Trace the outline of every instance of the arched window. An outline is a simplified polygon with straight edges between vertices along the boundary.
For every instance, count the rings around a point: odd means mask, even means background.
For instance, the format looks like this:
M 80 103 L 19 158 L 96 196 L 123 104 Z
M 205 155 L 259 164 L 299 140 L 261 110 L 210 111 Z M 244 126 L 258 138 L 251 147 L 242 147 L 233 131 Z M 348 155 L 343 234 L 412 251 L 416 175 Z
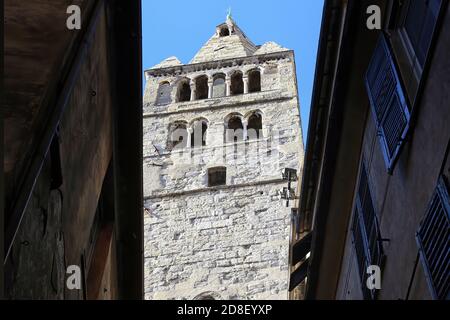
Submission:
M 207 122 L 204 118 L 200 120 L 195 120 L 197 121 L 193 122 L 191 136 L 191 147 L 193 148 L 202 146 L 206 146 L 206 139 L 207 127 Z
M 214 76 L 213 81 L 213 97 L 222 97 L 226 95 L 226 91 L 225 76 L 224 74 L 218 74 Z
M 176 122 L 169 125 L 169 133 L 167 149 L 169 150 L 178 149 L 182 149 L 186 147 L 187 145 L 187 140 L 188 134 L 187 127 L 187 123 L 185 122 L 179 121 L 181 122 Z
M 243 139 L 243 126 L 242 122 L 241 117 L 240 117 L 236 115 L 232 115 L 228 120 L 226 124 L 226 142 L 228 143 L 242 141 Z
M 244 93 L 243 77 L 242 73 L 239 71 L 237 71 L 233 73 L 231 77 L 231 95 L 235 95 Z
M 224 26 L 220 28 L 219 32 L 219 36 L 222 37 L 229 36 L 230 34 L 228 27 L 229 26 Z
M 248 119 L 247 131 L 248 139 L 249 140 L 259 139 L 262 138 L 262 117 L 260 113 L 254 111 Z
M 171 87 L 169 82 L 162 82 L 159 86 L 158 88 L 156 102 L 157 105 L 161 105 L 170 104 L 171 102 Z
M 258 70 L 251 70 L 248 75 L 249 85 L 249 93 L 262 91 L 261 90 L 261 78 L 260 71 Z
M 210 295 L 206 295 L 201 297 L 200 297 L 197 299 L 195 300 L 217 300 L 215 299 L 214 298 L 214 297 Z
M 203 99 L 207 99 L 208 97 L 208 77 L 206 76 L 201 76 L 197 78 L 195 82 L 196 88 L 195 94 L 197 100 Z
M 190 83 L 189 79 L 183 79 L 178 85 L 178 102 L 181 102 L 190 101 L 191 96 L 191 92 Z
M 208 292 L 204 292 L 194 297 L 193 300 L 222 300 L 222 297 L 217 292 L 207 291 Z

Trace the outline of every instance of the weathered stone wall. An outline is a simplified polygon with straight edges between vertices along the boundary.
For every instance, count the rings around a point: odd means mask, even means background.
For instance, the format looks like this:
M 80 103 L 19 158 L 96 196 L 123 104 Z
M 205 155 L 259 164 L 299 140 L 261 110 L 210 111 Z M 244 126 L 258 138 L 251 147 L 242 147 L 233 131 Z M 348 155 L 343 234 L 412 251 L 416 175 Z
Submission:
M 297 168 L 299 159 L 300 131 L 295 98 L 284 100 L 278 100 L 268 103 L 263 98 L 261 102 L 237 109 L 234 105 L 218 110 L 211 110 L 200 112 L 191 109 L 174 117 L 170 116 L 144 118 L 144 194 L 148 195 L 200 188 L 206 187 L 207 168 L 224 165 L 228 166 L 227 173 L 228 182 L 232 184 L 245 183 L 251 181 L 262 181 L 281 178 L 281 168 L 290 167 Z M 234 160 L 234 144 L 223 144 L 225 130 L 224 125 L 224 117 L 238 110 L 244 114 L 258 109 L 263 113 L 263 139 L 237 144 L 238 156 Z M 201 117 L 208 119 L 208 129 L 206 137 L 206 146 L 198 148 L 175 151 L 166 150 L 169 135 L 168 130 L 169 124 L 176 120 L 185 119 L 189 121 Z
M 195 192 L 184 195 L 161 198 L 147 199 L 146 206 L 150 209 L 144 218 L 146 236 L 145 249 L 145 285 L 146 299 L 191 299 L 206 291 L 216 292 L 224 299 L 287 299 L 287 273 L 289 218 L 289 209 L 283 206 L 277 192 L 285 183 L 275 183 L 241 187 Z
M 231 65 L 225 63 L 214 68 L 192 65 L 168 67 L 158 70 L 158 75 L 148 72 L 144 102 L 144 163 L 145 290 L 145 299 L 193 299 L 206 292 L 212 293 L 215 298 L 232 299 L 287 299 L 290 210 L 281 199 L 279 190 L 288 185 L 281 178 L 281 169 L 289 167 L 301 170 L 303 154 L 294 61 L 292 52 L 285 49 L 276 57 L 256 56 L 244 58 L 243 64 Z M 261 92 L 176 103 L 177 86 L 181 78 L 195 79 L 200 75 L 207 75 L 210 80 L 216 72 L 228 75 L 237 70 L 245 74 L 256 67 L 261 71 Z M 175 122 L 184 121 L 189 129 L 197 118 L 205 120 L 208 126 L 205 146 L 171 150 L 169 143 L 169 126 Z M 229 144 L 224 139 L 227 117 L 235 113 L 245 120 L 255 111 L 262 115 L 262 138 Z M 208 187 L 208 167 L 226 166 L 226 186 Z M 164 106 L 155 106 L 158 85 L 167 80 L 172 88 L 172 103 Z

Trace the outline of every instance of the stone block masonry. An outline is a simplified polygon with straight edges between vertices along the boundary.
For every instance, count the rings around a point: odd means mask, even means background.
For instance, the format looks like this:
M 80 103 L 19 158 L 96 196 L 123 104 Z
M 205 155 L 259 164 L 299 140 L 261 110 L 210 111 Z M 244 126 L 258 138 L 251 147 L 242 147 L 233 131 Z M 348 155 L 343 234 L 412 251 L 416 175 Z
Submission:
M 192 299 L 206 291 L 217 292 L 223 299 L 287 299 L 287 266 L 289 238 L 289 209 L 282 206 L 277 190 L 283 187 L 283 182 L 253 186 L 214 190 L 171 197 L 147 199 L 145 205 L 149 209 L 144 218 L 146 236 L 145 241 L 145 285 L 146 299 Z

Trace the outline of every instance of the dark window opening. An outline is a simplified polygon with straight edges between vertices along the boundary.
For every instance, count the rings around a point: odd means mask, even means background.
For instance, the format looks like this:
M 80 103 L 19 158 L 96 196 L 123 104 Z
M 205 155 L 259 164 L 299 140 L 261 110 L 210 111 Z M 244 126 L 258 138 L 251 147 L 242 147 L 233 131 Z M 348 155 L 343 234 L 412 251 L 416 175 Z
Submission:
M 439 12 L 440 6 L 442 0 L 433 0 L 423 1 L 411 0 L 406 5 L 406 14 L 404 23 L 404 27 L 419 63 L 423 68 L 428 51 L 430 46 Z
M 204 121 L 199 121 L 194 124 L 192 133 L 191 134 L 191 146 L 192 148 L 202 146 L 206 146 L 206 141 L 207 123 Z
M 172 125 L 169 130 L 170 134 L 169 137 L 168 150 L 171 150 L 175 148 L 179 149 L 184 148 L 187 146 L 187 129 L 186 124 L 181 123 L 177 123 Z
M 259 113 L 254 113 L 249 117 L 248 122 L 247 134 L 249 140 L 260 139 L 262 136 L 262 117 Z
M 230 34 L 228 27 L 225 27 L 225 26 L 221 28 L 220 31 L 219 36 L 222 37 L 229 36 Z
M 231 95 L 243 94 L 244 90 L 243 89 L 244 85 L 243 84 L 243 78 L 242 73 L 238 72 L 235 72 L 231 77 Z
M 191 90 L 190 85 L 188 81 L 184 81 L 179 85 L 178 100 L 180 102 L 190 101 L 191 95 Z
M 221 74 L 215 76 L 213 82 L 213 97 L 222 97 L 226 95 L 226 90 L 225 75 Z
M 261 78 L 260 73 L 258 70 L 254 70 L 250 72 L 248 76 L 249 82 L 249 93 L 262 91 L 261 90 Z
M 171 103 L 171 87 L 169 83 L 167 82 L 165 82 L 160 84 L 158 89 L 157 96 L 156 104 L 159 105 L 163 105 Z
M 208 97 L 208 80 L 207 76 L 201 76 L 196 79 L 196 99 L 198 100 L 203 99 L 207 99 Z
M 236 116 L 234 116 L 228 121 L 227 128 L 227 137 L 226 141 L 229 142 L 235 142 L 242 141 L 243 139 L 243 126 L 242 122 L 240 118 Z
M 212 168 L 208 169 L 208 186 L 211 187 L 215 186 L 226 185 L 226 168 L 224 167 L 214 167 L 216 168 Z

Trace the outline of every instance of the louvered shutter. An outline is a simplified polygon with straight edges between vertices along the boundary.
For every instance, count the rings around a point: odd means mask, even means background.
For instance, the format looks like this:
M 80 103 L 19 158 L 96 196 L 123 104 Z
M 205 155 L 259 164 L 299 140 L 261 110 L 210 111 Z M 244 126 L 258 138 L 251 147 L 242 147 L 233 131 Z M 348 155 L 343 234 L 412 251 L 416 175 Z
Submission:
M 376 265 L 381 268 L 383 253 L 381 242 L 379 241 L 380 235 L 379 227 L 370 190 L 366 168 L 362 161 L 358 187 L 356 193 L 356 199 L 353 225 L 352 229 L 358 267 L 358 272 L 360 276 L 363 293 L 365 299 L 373 299 L 375 296 L 375 290 L 370 291 L 366 286 L 367 276 L 366 270 L 369 265 Z
M 449 290 L 450 284 L 450 201 L 447 186 L 444 178 L 441 178 L 430 203 L 424 219 L 421 224 L 417 233 L 416 237 L 420 250 L 420 255 L 434 298 L 444 300 L 450 300 L 450 294 Z
M 381 35 L 374 52 L 366 74 L 366 87 L 368 94 L 369 100 L 377 126 L 382 150 L 388 171 L 392 172 L 397 156 L 406 136 L 409 124 L 410 115 L 409 110 L 396 66 L 389 46 L 384 35 Z

